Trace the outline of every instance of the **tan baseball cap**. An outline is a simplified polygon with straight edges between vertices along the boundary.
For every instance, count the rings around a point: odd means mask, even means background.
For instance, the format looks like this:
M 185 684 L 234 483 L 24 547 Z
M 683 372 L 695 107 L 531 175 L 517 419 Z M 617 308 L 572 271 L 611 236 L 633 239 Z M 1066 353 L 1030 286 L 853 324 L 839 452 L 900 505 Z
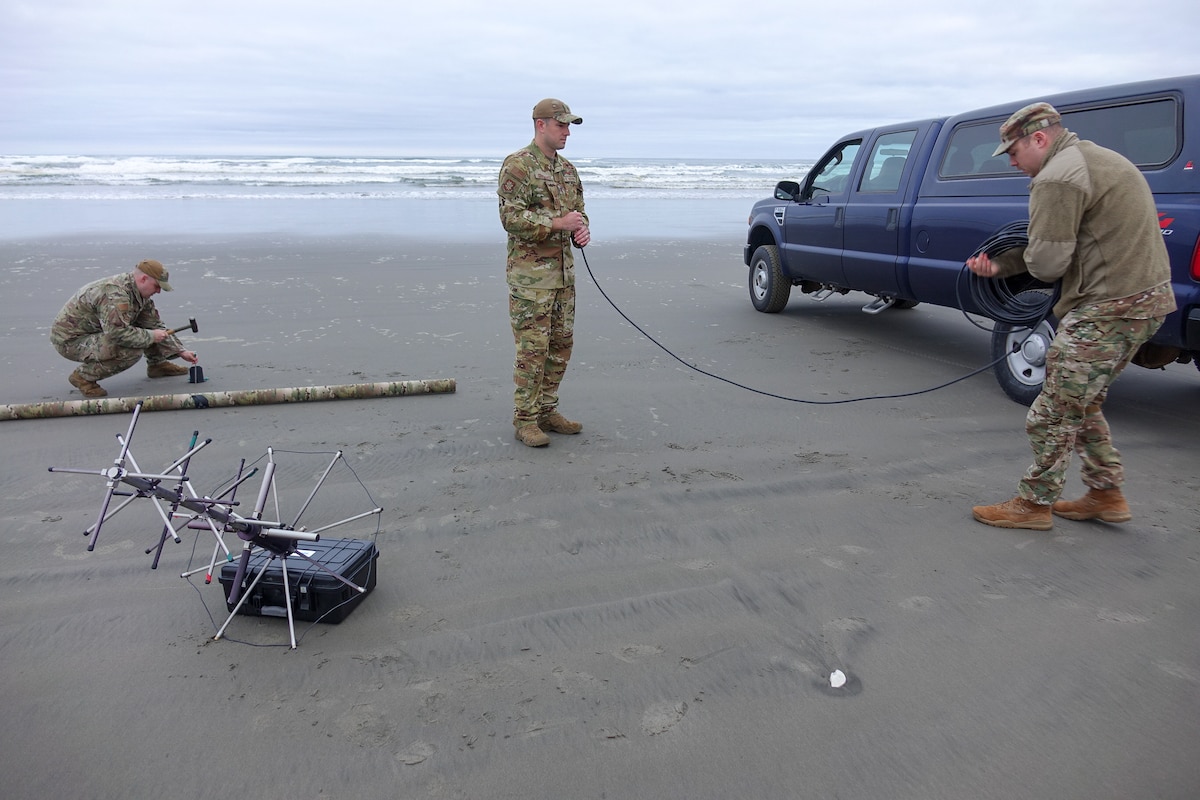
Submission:
M 172 291 L 172 288 L 168 282 L 169 275 L 167 271 L 159 261 L 155 260 L 142 260 L 136 267 L 137 270 L 149 276 L 157 281 L 162 291 L 167 292 Z
M 546 98 L 537 103 L 533 109 L 532 119 L 554 119 L 559 122 L 567 124 L 579 124 L 583 121 L 581 117 L 574 115 L 566 104 L 559 100 L 551 98 Z
M 1061 121 L 1061 116 L 1053 106 L 1044 102 L 1039 102 L 1024 107 L 1015 112 L 1000 127 L 1001 142 L 993 154 L 993 158 L 1007 152 L 1017 140 L 1038 130 L 1046 128 Z

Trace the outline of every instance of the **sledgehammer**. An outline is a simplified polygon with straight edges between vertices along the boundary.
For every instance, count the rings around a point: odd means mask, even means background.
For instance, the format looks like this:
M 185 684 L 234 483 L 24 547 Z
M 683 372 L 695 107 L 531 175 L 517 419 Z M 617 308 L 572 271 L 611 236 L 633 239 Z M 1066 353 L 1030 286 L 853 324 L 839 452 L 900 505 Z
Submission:
M 198 332 L 198 326 L 195 318 L 190 318 L 187 325 L 168 330 L 168 334 L 172 335 L 185 330 L 189 330 L 193 332 Z

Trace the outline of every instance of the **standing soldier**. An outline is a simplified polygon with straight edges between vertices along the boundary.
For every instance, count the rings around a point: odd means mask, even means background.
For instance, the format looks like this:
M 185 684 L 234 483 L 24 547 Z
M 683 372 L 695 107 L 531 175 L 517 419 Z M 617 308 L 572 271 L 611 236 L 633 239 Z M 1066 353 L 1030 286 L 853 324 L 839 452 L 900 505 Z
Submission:
M 132 367 L 145 354 L 147 361 L 147 373 L 150 378 L 186 375 L 188 370 L 167 360 L 177 356 L 192 364 L 197 362 L 197 354 L 183 349 L 181 342 L 165 328 L 151 298 L 160 291 L 171 291 L 167 272 L 159 261 L 145 259 L 130 272 L 101 279 L 85 285 L 66 303 L 53 322 L 50 335 L 51 342 L 60 355 L 81 365 L 67 379 L 87 398 L 105 397 L 108 393 L 97 382 Z
M 1101 408 L 1111 384 L 1175 308 L 1169 262 L 1151 189 L 1137 167 L 1121 155 L 1080 138 L 1061 124 L 1061 115 L 1044 101 L 1019 109 L 1000 128 L 1001 143 L 993 155 L 1007 154 L 1012 165 L 1030 176 L 1029 241 L 1025 250 L 1002 253 L 994 262 L 986 254 L 969 259 L 966 266 L 983 278 L 1026 272 L 1045 282 L 1061 281 L 1061 295 L 1053 310 L 1060 322 L 1046 357 L 1045 385 L 1028 412 L 1025 427 L 1036 458 L 1018 485 L 1017 496 L 1005 502 L 972 508 L 975 520 L 994 527 L 1051 530 L 1053 515 L 1075 520 L 1128 521 L 1132 515 L 1123 493 L 1124 471 Z M 1059 500 L 1072 451 L 1080 455 L 1086 494 L 1078 500 Z
M 558 412 L 558 390 L 572 352 L 575 309 L 575 287 L 572 243 L 582 248 L 591 241 L 581 183 L 575 167 L 557 152 L 565 147 L 571 125 L 582 123 L 582 118 L 572 114 L 567 104 L 555 99 L 543 99 L 533 108 L 534 138 L 530 145 L 505 158 L 499 176 L 499 215 L 508 236 L 506 274 L 510 294 L 509 307 L 516 348 L 514 372 L 514 423 L 516 439 L 533 448 L 550 444 L 546 431 L 574 435 L 582 430 L 582 424 L 567 419 Z

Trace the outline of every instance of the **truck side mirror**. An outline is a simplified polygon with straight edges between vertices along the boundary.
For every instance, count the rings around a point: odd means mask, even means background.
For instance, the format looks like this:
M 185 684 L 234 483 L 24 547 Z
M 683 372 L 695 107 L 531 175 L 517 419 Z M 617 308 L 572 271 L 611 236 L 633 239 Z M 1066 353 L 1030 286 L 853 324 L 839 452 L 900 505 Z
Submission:
M 774 199 L 791 202 L 796 201 L 800 193 L 800 186 L 798 182 L 789 180 L 779 181 L 775 188 Z

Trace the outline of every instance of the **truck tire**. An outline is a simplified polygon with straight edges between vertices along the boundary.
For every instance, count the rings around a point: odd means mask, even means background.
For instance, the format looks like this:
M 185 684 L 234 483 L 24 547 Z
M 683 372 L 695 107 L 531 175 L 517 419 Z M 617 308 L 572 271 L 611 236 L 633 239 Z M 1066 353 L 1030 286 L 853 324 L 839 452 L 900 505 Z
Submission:
M 998 382 L 1004 393 L 1011 399 L 1028 407 L 1041 392 L 1045 376 L 1046 354 L 1055 335 L 1056 323 L 1053 317 L 1048 317 L 1032 330 L 1003 323 L 997 323 L 993 332 L 991 346 L 992 358 L 997 361 L 993 369 Z
M 749 273 L 749 290 L 752 303 L 758 311 L 766 313 L 777 313 L 785 307 L 790 297 L 791 283 L 783 273 L 777 247 L 773 245 L 762 245 L 754 251 L 751 261 Z

